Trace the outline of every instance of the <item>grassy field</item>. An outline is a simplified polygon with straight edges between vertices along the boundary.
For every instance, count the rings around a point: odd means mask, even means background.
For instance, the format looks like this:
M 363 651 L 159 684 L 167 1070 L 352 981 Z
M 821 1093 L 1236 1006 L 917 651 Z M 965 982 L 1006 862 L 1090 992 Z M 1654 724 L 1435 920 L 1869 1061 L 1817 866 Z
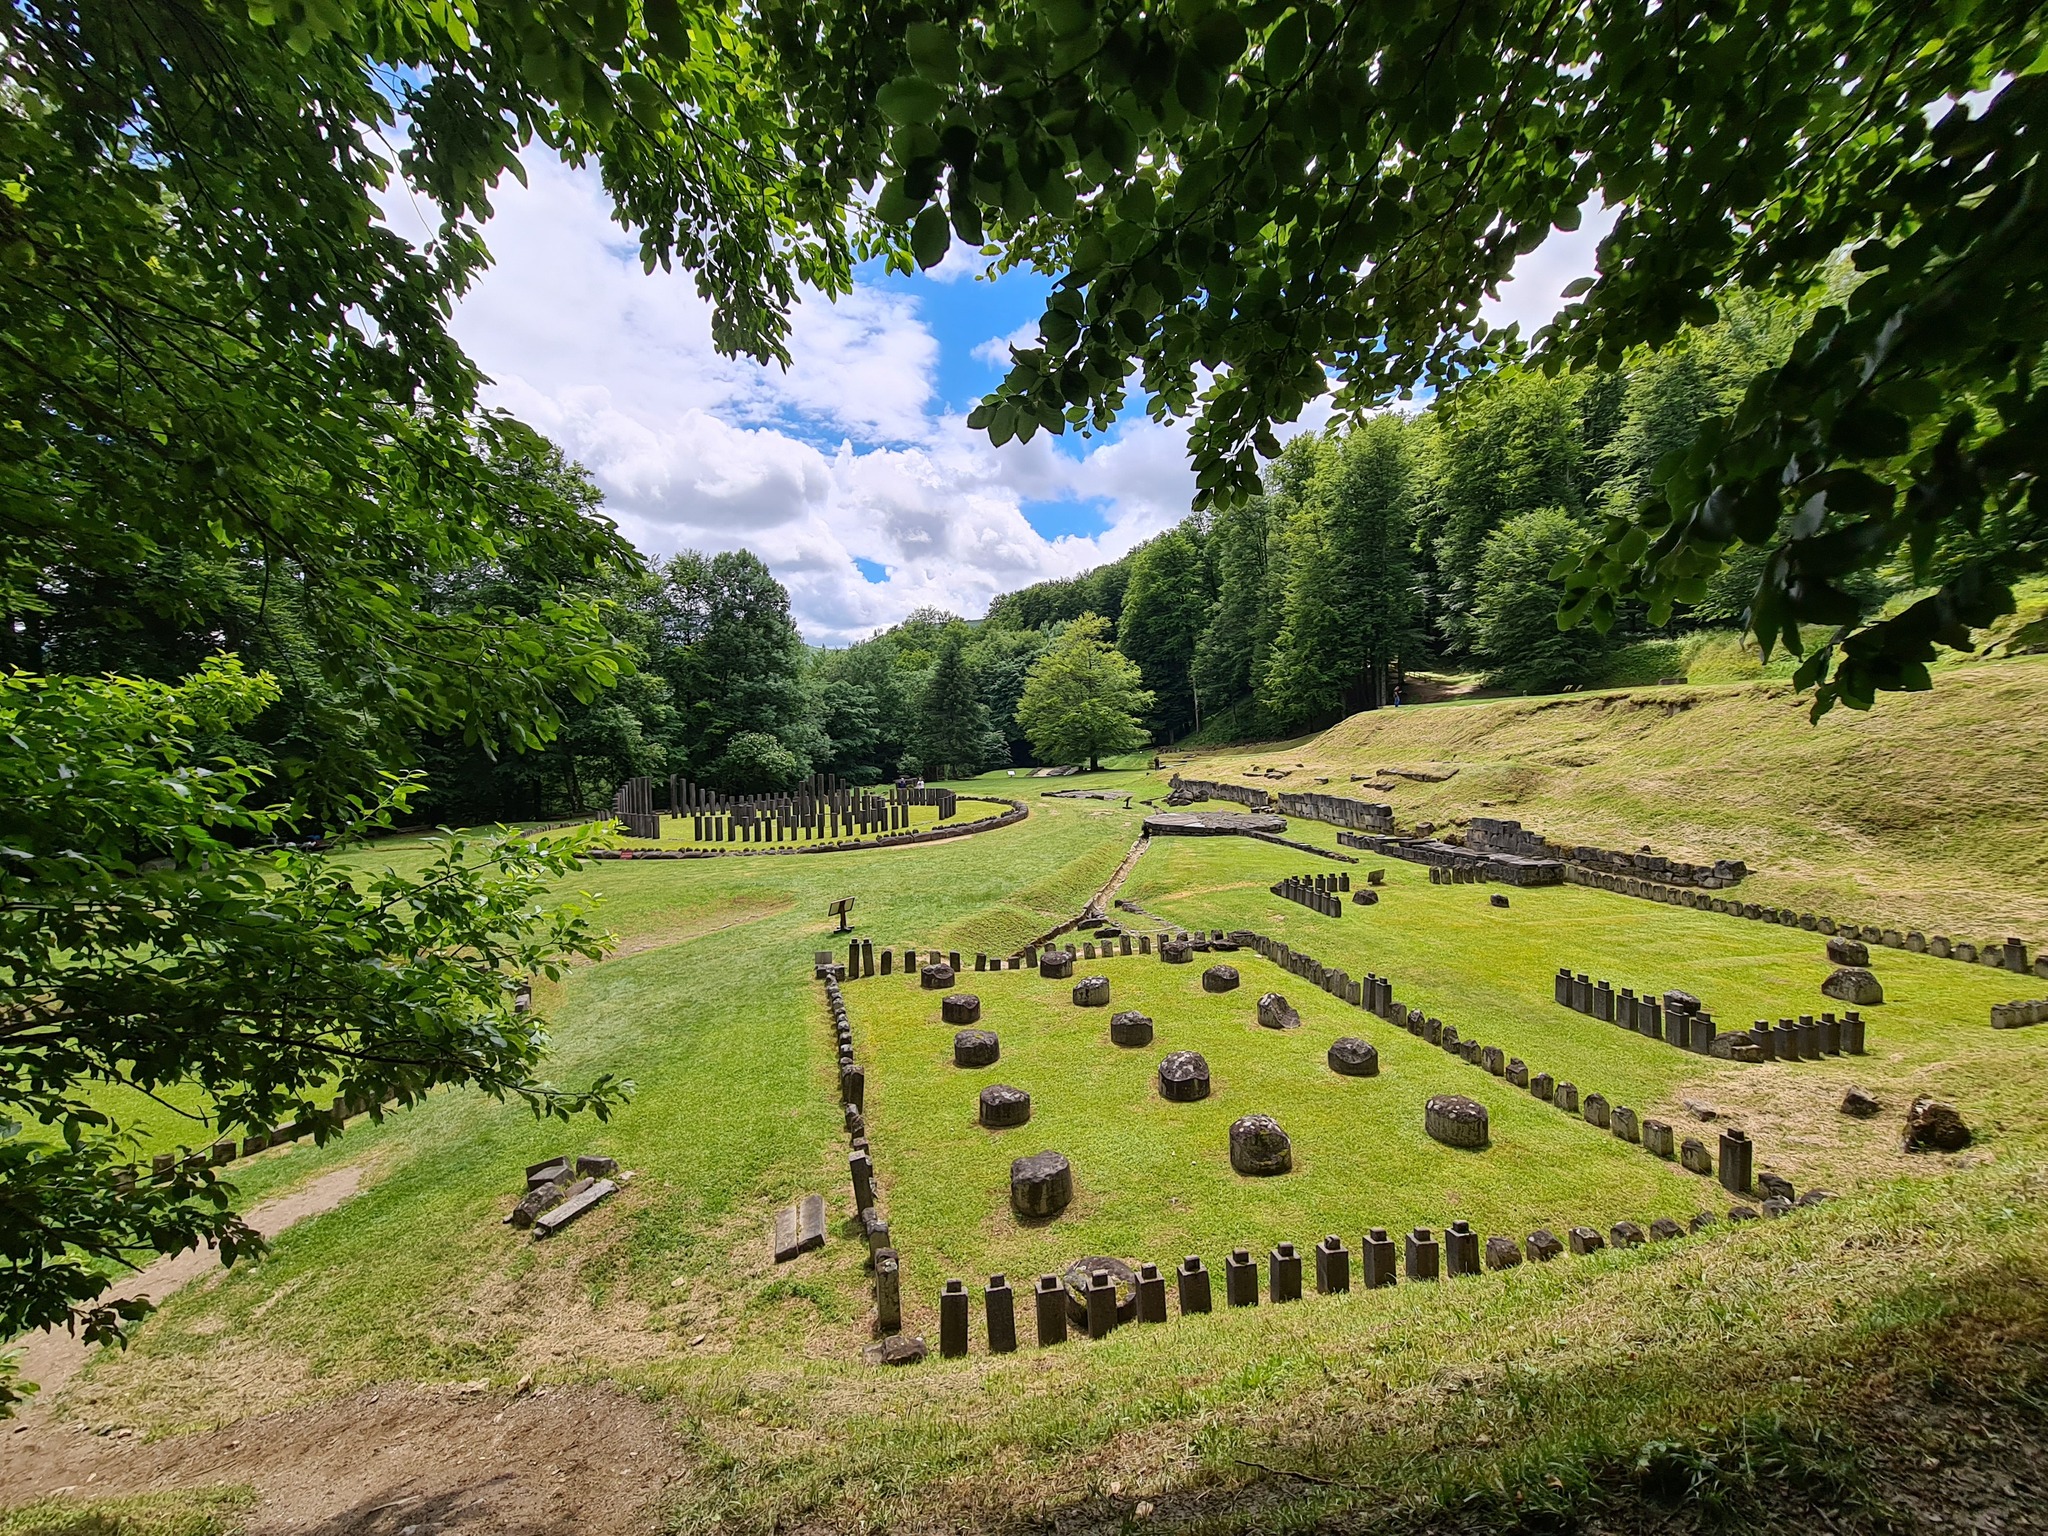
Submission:
M 1001 813 L 1008 808 L 996 802 L 963 798 L 957 801 L 954 815 L 942 818 L 937 806 L 914 805 L 907 808 L 909 825 L 873 834 L 805 837 L 760 844 L 735 843 L 694 836 L 696 820 L 688 816 L 663 816 L 661 838 L 652 840 L 617 835 L 608 842 L 619 849 L 701 849 L 727 851 L 766 851 L 823 845 L 854 847 L 888 837 L 960 826 Z
M 1040 797 L 1077 784 L 1158 795 L 1165 777 L 1134 767 L 1073 780 L 978 780 L 1032 806 L 1023 824 L 955 842 L 807 857 L 595 864 L 562 892 L 597 894 L 616 950 L 539 991 L 558 1082 L 623 1072 L 638 1092 L 614 1122 L 561 1128 L 468 1093 L 235 1168 L 243 1202 L 347 1163 L 367 1170 L 360 1195 L 282 1235 L 269 1258 L 177 1294 L 121 1354 L 102 1354 L 51 1406 L 63 1420 L 169 1436 L 398 1383 L 620 1383 L 658 1407 L 675 1433 L 675 1472 L 655 1518 L 673 1530 L 1124 1529 L 1145 1500 L 1155 1529 L 1298 1530 L 1340 1516 L 1353 1527 L 1544 1528 L 1658 1498 L 1768 1525 L 1794 1494 L 1851 1527 L 1919 1477 L 1894 1413 L 1926 1402 L 2010 1405 L 2048 1400 L 2047 1030 L 1991 1032 L 1987 1008 L 2015 990 L 2006 974 L 1885 950 L 1868 1058 L 1750 1067 L 1689 1056 L 1556 1007 L 1549 980 L 1560 964 L 1643 990 L 1690 989 L 1728 1026 L 1825 1007 L 1818 936 L 1571 887 L 1514 893 L 1509 910 L 1390 862 L 1381 903 L 1331 920 L 1268 893 L 1280 876 L 1341 867 L 1303 852 L 1239 839 L 1156 839 L 1120 894 L 1187 926 L 1259 928 L 1350 972 L 1391 975 L 1399 997 L 1529 1062 L 1710 1141 L 1719 1123 L 1749 1128 L 1762 1166 L 1842 1198 L 1795 1218 L 1458 1282 L 1189 1319 L 1004 1359 L 975 1354 L 896 1373 L 861 1366 L 869 1291 L 851 1221 L 829 1029 L 809 956 L 835 944 L 825 903 L 848 894 L 875 944 L 1005 953 L 1073 917 L 1129 854 L 1145 808 Z M 1240 991 L 1204 995 L 1200 967 L 1111 959 L 1112 1010 L 1074 1009 L 1067 985 L 1013 972 L 965 977 L 1004 1046 L 996 1068 L 957 1071 L 933 994 L 897 976 L 847 985 L 884 1201 L 905 1256 L 909 1326 L 934 1336 L 940 1280 L 1042 1272 L 1089 1251 L 1161 1260 L 1251 1246 L 1469 1217 L 1485 1233 L 1726 1209 L 1719 1191 L 1239 952 Z M 1289 782 L 1443 762 L 1456 777 L 1385 794 L 1409 816 L 1468 814 L 1522 772 L 1521 816 L 1549 834 L 1749 858 L 1759 893 L 1805 882 L 1837 909 L 1886 916 L 1981 889 L 1982 912 L 2029 913 L 2040 849 L 1999 830 L 2041 826 L 2044 797 L 2013 770 L 2040 732 L 2048 668 L 1990 667 L 1970 698 L 2003 712 L 1994 726 L 1942 693 L 1809 729 L 1769 687 L 1414 708 L 1349 723 L 1315 741 L 1211 757 L 1190 773 L 1302 761 Z M 545 1245 L 500 1226 L 526 1163 L 565 1148 L 608 1151 L 635 1175 L 617 1198 Z M 1007 1160 L 1049 1146 L 1075 1160 L 1077 1203 L 1049 1226 L 1021 1228 L 1006 1207 Z M 1229 1171 L 1224 1129 L 1246 1111 L 1273 1112 L 1295 1137 L 1296 1173 L 1252 1182 Z M 1954 1101 L 1978 1135 L 1964 1154 L 1906 1157 L 1898 1143 L 1904 1106 L 1922 1092 Z M 1493 1111 L 1493 1147 L 1453 1154 L 1421 1136 L 1421 1101 L 1434 1091 L 1470 1093 Z M 827 1194 L 832 1226 L 824 1249 L 778 1268 L 764 1250 L 769 1213 L 808 1189 Z M 1158 1056 L 1185 1045 L 1208 1055 L 1217 1089 L 1206 1104 L 1166 1105 L 1150 1089 Z M 998 1133 L 974 1125 L 974 1090 L 991 1080 L 1033 1092 L 1032 1125 Z M 1337 1033 L 1364 1034 L 1382 1052 L 1379 1078 L 1337 1079 L 1323 1057 Z M 1158 1021 L 1154 1045 L 1126 1052 L 1107 1042 L 1107 1012 L 1128 1006 Z M 1272 987 L 1301 1008 L 1303 1029 L 1275 1035 L 1250 1022 L 1255 996 Z M 89 1527 L 213 1531 L 240 1517 L 203 1512 Z M 1884 1101 L 1879 1119 L 1849 1120 L 1835 1108 L 1852 1081 Z M 1876 793 L 1895 776 L 1917 786 L 1910 818 Z M 73 1530 L 47 1508 L 0 1530 Z M 422 848 L 393 843 L 358 857 L 402 863 Z M 1938 741 L 1955 763 L 1934 774 L 1915 768 Z M 1292 835 L 1333 848 L 1333 829 L 1296 822 Z M 1839 837 L 1805 826 L 1822 805 Z

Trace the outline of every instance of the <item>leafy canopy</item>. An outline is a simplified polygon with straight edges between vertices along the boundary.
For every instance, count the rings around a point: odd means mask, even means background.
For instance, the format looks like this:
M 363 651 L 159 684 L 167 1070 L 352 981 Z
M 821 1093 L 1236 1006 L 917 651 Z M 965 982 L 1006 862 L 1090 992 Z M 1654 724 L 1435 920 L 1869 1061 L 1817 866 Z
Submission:
M 1136 750 L 1149 740 L 1142 721 L 1155 699 L 1142 685 L 1137 667 L 1110 646 L 1107 620 L 1087 613 L 1069 623 L 1031 667 L 1017 711 L 1018 721 L 1042 761 L 1098 766 L 1101 756 Z

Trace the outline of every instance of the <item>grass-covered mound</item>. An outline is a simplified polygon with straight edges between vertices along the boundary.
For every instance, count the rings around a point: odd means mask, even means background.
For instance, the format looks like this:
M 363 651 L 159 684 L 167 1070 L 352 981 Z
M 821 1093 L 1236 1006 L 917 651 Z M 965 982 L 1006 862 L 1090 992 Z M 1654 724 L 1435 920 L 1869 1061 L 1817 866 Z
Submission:
M 1676 858 L 1744 858 L 1754 872 L 1744 897 L 1931 931 L 2048 941 L 2048 801 L 2039 764 L 2048 761 L 2048 657 L 1945 669 L 1932 692 L 1884 696 L 1865 714 L 1840 708 L 1812 724 L 1805 699 L 1782 682 L 1656 688 L 1415 706 L 1357 714 L 1313 738 L 1203 752 L 1179 767 L 1190 776 L 1289 788 L 1319 787 L 1394 804 L 1400 823 L 1452 823 L 1476 815 L 1516 818 L 1555 840 L 1632 850 L 1644 843 Z M 1384 768 L 1454 775 L 1437 783 L 1387 775 Z M 1285 769 L 1284 779 L 1243 778 L 1251 765 Z

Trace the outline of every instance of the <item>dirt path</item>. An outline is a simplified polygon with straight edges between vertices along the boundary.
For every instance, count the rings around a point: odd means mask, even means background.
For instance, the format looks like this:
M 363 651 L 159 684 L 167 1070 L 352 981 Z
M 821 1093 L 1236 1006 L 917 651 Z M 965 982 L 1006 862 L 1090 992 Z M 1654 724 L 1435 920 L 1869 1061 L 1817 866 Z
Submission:
M 244 1420 L 216 1430 L 157 1440 L 97 1435 L 77 1426 L 22 1425 L 0 1435 L 0 1509 L 56 1493 L 98 1498 L 174 1488 L 253 1486 L 258 1499 L 245 1524 L 249 1536 L 389 1536 L 443 1531 L 610 1536 L 651 1529 L 651 1507 L 682 1462 L 681 1449 L 655 1408 L 609 1387 L 547 1387 L 518 1395 L 472 1388 L 383 1386 L 335 1401 Z
M 357 1164 L 324 1174 L 291 1193 L 255 1206 L 246 1217 L 247 1224 L 268 1240 L 298 1222 L 335 1208 L 357 1191 L 364 1170 Z M 28 1413 L 36 1413 L 35 1403 L 46 1403 L 83 1368 L 97 1347 L 63 1330 L 47 1329 L 28 1337 L 22 1345 L 21 1376 L 41 1387 Z M 144 1298 L 157 1303 L 219 1265 L 214 1248 L 200 1247 L 155 1262 L 105 1292 L 106 1300 Z

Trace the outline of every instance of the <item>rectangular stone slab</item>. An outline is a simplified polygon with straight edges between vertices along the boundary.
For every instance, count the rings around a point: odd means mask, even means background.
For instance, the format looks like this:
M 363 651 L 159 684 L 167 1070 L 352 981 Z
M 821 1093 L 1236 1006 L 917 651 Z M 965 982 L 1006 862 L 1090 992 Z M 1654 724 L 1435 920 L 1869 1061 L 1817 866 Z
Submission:
M 821 1248 L 825 1240 L 825 1224 L 826 1218 L 824 1196 L 814 1193 L 803 1196 L 797 1208 L 798 1240 L 800 1251 L 809 1252 Z
M 771 1224 L 771 1253 L 775 1263 L 789 1262 L 798 1256 L 800 1250 L 798 1236 L 798 1212 L 794 1206 L 780 1208 L 774 1212 Z
M 619 1186 L 611 1179 L 602 1179 L 535 1220 L 536 1237 L 546 1237 L 573 1221 L 616 1191 Z

